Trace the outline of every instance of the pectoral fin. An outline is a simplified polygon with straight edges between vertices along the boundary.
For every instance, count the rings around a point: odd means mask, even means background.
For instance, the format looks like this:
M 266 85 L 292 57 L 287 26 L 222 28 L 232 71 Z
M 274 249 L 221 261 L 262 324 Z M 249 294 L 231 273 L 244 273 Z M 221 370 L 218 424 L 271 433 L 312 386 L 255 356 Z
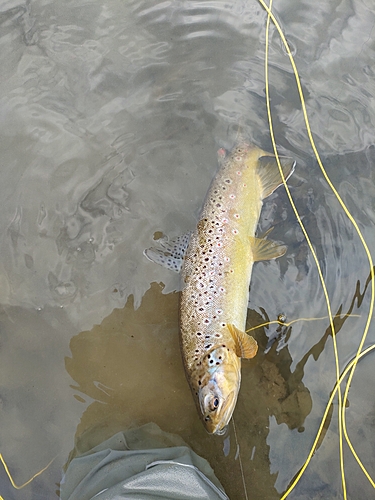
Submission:
M 257 353 L 258 347 L 256 340 L 251 336 L 248 335 L 244 332 L 240 330 L 232 324 L 228 324 L 227 326 L 230 332 L 235 343 L 236 353 L 238 357 L 245 358 L 249 359 L 254 357 Z
M 267 197 L 279 186 L 283 183 L 275 156 L 261 156 L 258 160 L 257 172 L 262 186 L 262 199 Z M 281 168 L 286 181 L 293 173 L 295 166 L 295 161 L 287 157 L 279 157 Z
M 252 249 L 254 262 L 265 260 L 269 260 L 277 258 L 285 254 L 287 247 L 284 245 L 279 244 L 275 242 L 264 239 L 253 237 L 249 237 L 250 242 Z

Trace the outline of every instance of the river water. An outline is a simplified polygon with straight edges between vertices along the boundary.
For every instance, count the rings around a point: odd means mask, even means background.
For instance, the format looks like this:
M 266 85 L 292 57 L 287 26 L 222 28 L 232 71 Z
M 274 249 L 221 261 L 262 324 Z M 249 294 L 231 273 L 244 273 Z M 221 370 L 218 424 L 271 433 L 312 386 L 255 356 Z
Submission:
M 127 427 L 153 421 L 166 431 L 177 433 L 211 464 L 231 499 L 245 499 L 244 481 L 249 499 L 279 499 L 307 457 L 337 375 L 326 303 L 314 261 L 283 187 L 266 200 L 260 221 L 260 233 L 274 226 L 272 238 L 288 244 L 287 254 L 276 261 L 255 264 L 251 286 L 248 328 L 286 314 L 287 321 L 318 317 L 315 321 L 297 321 L 289 327 L 273 325 L 254 331 L 260 347 L 257 358 L 243 363 L 243 379 L 235 416 L 236 435 L 232 424 L 226 437 L 207 436 L 198 418 L 184 375 L 178 347 L 178 276 L 144 259 L 143 252 L 161 232 L 173 238 L 193 228 L 208 186 L 217 169 L 217 149 L 234 147 L 239 125 L 244 136 L 267 151 L 272 151 L 265 102 L 264 64 L 266 12 L 256 0 L 213 1 L 99 0 L 3 0 L 0 5 L 0 156 L 1 160 L 0 347 L 0 450 L 17 485 L 21 485 L 55 458 L 49 468 L 23 489 L 14 490 L 4 470 L 0 469 L 0 494 L 5 500 L 56 499 L 63 468 L 74 454 Z M 370 0 L 275 0 L 273 8 L 291 47 L 300 74 L 312 132 L 327 173 L 358 224 L 371 250 L 375 246 L 374 103 L 375 16 Z M 360 239 L 322 175 L 308 140 L 293 71 L 276 29 L 270 25 L 270 94 L 276 141 L 281 150 L 297 159 L 296 171 L 288 184 L 318 257 L 327 286 L 333 314 L 342 315 L 336 322 L 340 370 L 353 358 L 363 334 L 370 305 L 369 264 Z M 347 414 L 348 431 L 356 451 L 371 475 L 375 475 L 373 371 L 371 353 L 359 363 L 349 395 Z M 342 499 L 336 400 L 322 442 L 290 499 Z M 345 465 L 349 498 L 370 498 L 374 492 L 345 444 Z M 365 346 L 375 342 L 375 331 L 371 325 Z

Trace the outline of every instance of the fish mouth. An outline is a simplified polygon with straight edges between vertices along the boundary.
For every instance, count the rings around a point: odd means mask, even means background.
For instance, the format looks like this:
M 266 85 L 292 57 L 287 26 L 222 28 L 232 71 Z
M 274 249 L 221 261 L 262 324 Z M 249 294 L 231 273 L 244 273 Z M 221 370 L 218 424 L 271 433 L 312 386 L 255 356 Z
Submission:
M 226 434 L 228 428 L 228 424 L 226 425 L 222 428 L 217 430 L 212 434 L 216 435 L 221 436 L 225 434 Z

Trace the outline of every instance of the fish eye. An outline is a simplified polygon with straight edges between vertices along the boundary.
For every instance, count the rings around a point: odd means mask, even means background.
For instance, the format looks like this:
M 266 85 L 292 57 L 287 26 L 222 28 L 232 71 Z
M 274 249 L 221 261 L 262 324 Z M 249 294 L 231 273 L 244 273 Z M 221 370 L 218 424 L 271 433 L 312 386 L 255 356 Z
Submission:
M 219 404 L 219 398 L 215 396 L 211 401 L 210 404 L 210 409 L 211 411 L 215 411 L 218 408 Z

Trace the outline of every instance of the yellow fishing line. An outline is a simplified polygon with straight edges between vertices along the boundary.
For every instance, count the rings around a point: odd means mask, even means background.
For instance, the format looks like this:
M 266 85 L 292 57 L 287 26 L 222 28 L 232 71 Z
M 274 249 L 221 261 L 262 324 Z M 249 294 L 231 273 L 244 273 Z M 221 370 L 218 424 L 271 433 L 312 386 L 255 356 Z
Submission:
M 254 330 L 274 324 L 277 324 L 282 326 L 286 326 L 288 327 L 295 323 L 302 321 L 307 322 L 311 321 L 315 321 L 327 319 L 330 318 L 327 316 L 322 316 L 324 317 L 303 318 L 299 318 L 292 320 L 289 322 L 283 322 L 279 320 L 274 320 L 257 325 L 246 330 L 246 334 Z M 347 315 L 343 315 L 346 317 L 361 317 L 361 315 L 351 314 Z M 336 315 L 332 318 L 341 318 L 341 316 L 340 315 Z
M 343 422 L 344 426 L 343 428 L 345 437 L 348 445 L 351 451 L 362 471 L 374 489 L 375 489 L 375 483 L 371 477 L 367 470 L 358 456 L 349 438 L 347 431 L 345 419 L 345 408 L 344 403 L 346 403 L 348 394 L 350 387 L 350 382 L 349 382 L 352 378 L 354 370 L 358 361 L 361 356 L 355 357 L 353 361 L 353 367 L 348 378 L 348 381 L 346 385 L 344 396 L 344 401 L 342 410 L 343 414 Z M 372 345 L 371 348 L 375 348 L 375 345 Z M 361 354 L 365 352 L 364 350 Z
M 263 0 L 259 1 L 268 14 L 267 19 L 267 29 L 269 25 L 270 18 L 277 29 L 288 54 L 294 73 L 299 93 L 308 136 L 316 158 L 320 168 L 327 182 L 356 231 L 364 248 L 370 265 L 371 283 L 371 295 L 369 311 L 364 331 L 355 357 L 353 361 L 340 411 L 344 435 L 349 447 L 356 459 L 362 470 L 373 486 L 374 484 L 355 451 L 347 433 L 345 415 L 346 403 L 350 386 L 358 360 L 361 356 L 361 352 L 368 332 L 372 317 L 374 305 L 375 292 L 374 277 L 374 268 L 371 254 L 364 238 L 356 222 L 330 180 L 325 170 L 321 161 L 313 139 L 307 115 L 305 103 L 299 76 L 295 63 L 288 44 L 282 31 L 280 26 L 271 11 L 272 0 L 269 7 L 265 4 Z M 289 494 L 297 483 L 300 477 L 299 475 L 295 481 L 283 497 L 284 499 Z M 302 471 L 304 471 L 313 453 L 310 453 Z M 319 438 L 321 432 L 320 428 L 317 438 Z M 267 41 L 268 43 L 268 33 L 266 33 Z M 266 50 L 268 54 L 268 48 L 266 43 Z M 344 497 L 346 493 L 344 490 Z
M 23 488 L 29 484 L 38 476 L 44 472 L 52 463 L 55 459 L 56 457 L 53 458 L 45 467 L 35 474 L 27 481 L 21 485 L 19 486 L 15 483 L 3 456 L 0 452 L 0 460 L 12 485 L 15 489 L 19 490 Z M 0 496 L 0 500 L 4 498 Z
M 327 309 L 332 333 L 334 351 L 336 368 L 336 379 L 338 380 L 340 375 L 338 351 L 337 346 L 335 329 L 332 314 L 330 302 L 326 285 L 319 263 L 318 259 L 310 239 L 298 212 L 285 179 L 281 166 L 277 151 L 270 106 L 268 67 L 269 37 L 269 27 L 271 16 L 274 23 L 276 21 L 273 16 L 271 11 L 272 5 L 272 0 L 270 0 L 269 8 L 264 4 L 263 0 L 259 0 L 267 12 L 265 61 L 265 78 L 266 98 L 267 110 L 271 139 L 273 146 L 274 152 L 282 179 L 290 202 L 294 212 L 302 230 L 316 265 L 327 305 Z M 342 414 L 340 410 L 338 413 L 339 427 L 339 438 L 340 464 L 341 476 L 344 500 L 346 500 L 346 486 L 344 465 L 343 450 L 342 425 Z M 342 405 L 342 398 L 340 384 L 338 388 L 339 409 Z M 306 467 L 313 454 L 314 450 L 312 449 L 305 464 Z M 291 53 L 288 45 L 285 39 L 285 44 L 288 54 L 291 58 Z M 286 498 L 288 493 L 282 497 Z M 298 89 L 302 92 L 302 89 Z
M 354 359 L 349 363 L 343 371 L 336 383 L 328 401 L 325 411 L 323 415 L 319 429 L 311 449 L 315 451 L 325 423 L 326 418 L 328 414 L 332 403 L 338 389 L 346 376 L 357 364 L 360 359 L 371 351 L 375 349 L 375 344 L 373 344 L 360 353 L 358 357 L 357 354 Z M 300 470 L 296 478 L 285 494 L 281 498 L 280 500 L 285 499 L 294 488 L 306 468 L 304 463 L 304 466 Z

